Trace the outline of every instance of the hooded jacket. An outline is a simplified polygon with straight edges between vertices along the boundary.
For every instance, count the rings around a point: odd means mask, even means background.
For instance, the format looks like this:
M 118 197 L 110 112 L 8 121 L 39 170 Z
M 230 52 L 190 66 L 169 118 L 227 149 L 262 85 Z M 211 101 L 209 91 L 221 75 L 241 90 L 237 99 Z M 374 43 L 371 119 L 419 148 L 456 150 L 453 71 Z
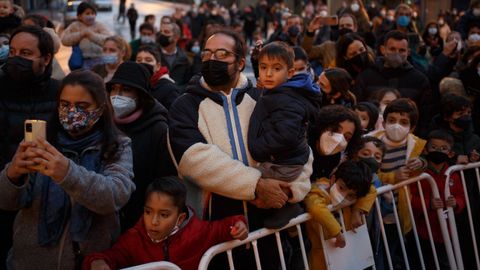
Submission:
M 261 162 L 270 162 L 282 165 L 302 165 L 307 162 L 310 152 L 306 136 L 309 123 L 314 123 L 316 115 L 320 108 L 321 98 L 319 86 L 314 84 L 309 74 L 297 74 L 293 78 L 287 82 L 274 89 L 265 91 L 255 107 L 250 119 L 250 123 L 248 131 L 248 148 L 254 160 Z
M 251 82 L 241 73 L 238 82 L 228 96 L 223 92 L 215 92 L 211 90 L 202 78 L 188 87 L 186 93 L 178 98 L 169 110 L 169 138 L 173 154 L 178 165 L 179 175 L 185 180 L 189 195 L 187 199 L 189 205 L 196 208 L 198 213 L 204 213 L 203 218 L 209 217 L 213 220 L 233 215 L 244 214 L 248 216 L 248 220 L 251 230 L 263 227 L 263 212 L 268 210 L 258 209 L 253 205 L 244 201 L 254 200 L 256 186 L 261 174 L 259 170 L 251 167 L 256 161 L 251 157 L 246 144 L 250 118 L 260 94 L 259 90 L 253 88 Z M 311 164 L 313 159 L 311 155 L 300 176 L 291 183 L 292 196 L 289 201 L 296 202 L 302 201 L 310 188 L 309 177 L 311 173 Z
M 112 270 L 153 262 L 158 261 L 169 261 L 177 265 L 184 270 L 193 270 L 198 269 L 198 265 L 203 254 L 206 251 L 213 245 L 233 239 L 230 233 L 230 228 L 238 221 L 246 222 L 243 216 L 235 216 L 226 218 L 222 220 L 211 222 L 199 220 L 190 209 L 188 218 L 182 224 L 177 232 L 159 243 L 154 243 L 147 234 L 143 218 L 140 218 L 134 227 L 130 229 L 118 239 L 111 249 L 106 250 L 100 253 L 94 253 L 87 256 L 83 262 L 82 269 L 86 270 L 90 268 L 91 263 L 95 260 L 105 260 Z

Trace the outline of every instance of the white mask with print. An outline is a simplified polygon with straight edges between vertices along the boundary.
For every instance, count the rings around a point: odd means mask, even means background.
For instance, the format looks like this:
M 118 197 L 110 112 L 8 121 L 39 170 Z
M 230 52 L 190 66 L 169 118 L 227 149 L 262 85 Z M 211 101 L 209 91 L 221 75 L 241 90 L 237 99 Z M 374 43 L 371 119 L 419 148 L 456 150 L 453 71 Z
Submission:
M 332 132 L 326 131 L 321 135 L 320 140 L 320 149 L 319 149 L 322 155 L 333 155 L 345 150 L 348 144 L 343 134 L 339 133 Z
M 410 131 L 410 127 L 405 127 L 397 123 L 393 124 L 387 124 L 385 127 L 385 131 L 388 139 L 397 142 L 403 141 L 407 136 Z

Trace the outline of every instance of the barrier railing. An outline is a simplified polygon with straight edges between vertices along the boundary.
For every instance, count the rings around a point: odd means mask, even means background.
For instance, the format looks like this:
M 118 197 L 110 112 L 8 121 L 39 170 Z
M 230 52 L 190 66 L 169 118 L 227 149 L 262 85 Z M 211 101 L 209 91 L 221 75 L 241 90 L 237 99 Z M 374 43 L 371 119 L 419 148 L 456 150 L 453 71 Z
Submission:
M 446 177 L 445 186 L 445 198 L 447 198 L 451 195 L 450 186 L 450 181 L 454 173 L 460 172 L 461 179 L 465 198 L 466 208 L 468 219 L 475 260 L 477 269 L 480 269 L 480 263 L 477 238 L 475 233 L 474 218 L 472 215 L 472 209 L 469 192 L 475 194 L 476 190 L 468 190 L 467 185 L 467 181 L 465 177 L 465 171 L 467 170 L 474 169 L 478 188 L 479 188 L 477 195 L 480 196 L 480 162 L 474 163 L 463 165 L 450 166 L 445 173 Z M 448 218 L 450 227 L 450 232 L 458 269 L 464 269 L 464 265 L 457 228 L 457 223 L 453 207 L 447 207 Z M 470 177 L 469 181 L 474 181 Z
M 165 261 L 162 261 L 158 262 L 154 262 L 136 266 L 127 268 L 123 268 L 122 270 L 181 270 L 178 266 L 170 262 Z

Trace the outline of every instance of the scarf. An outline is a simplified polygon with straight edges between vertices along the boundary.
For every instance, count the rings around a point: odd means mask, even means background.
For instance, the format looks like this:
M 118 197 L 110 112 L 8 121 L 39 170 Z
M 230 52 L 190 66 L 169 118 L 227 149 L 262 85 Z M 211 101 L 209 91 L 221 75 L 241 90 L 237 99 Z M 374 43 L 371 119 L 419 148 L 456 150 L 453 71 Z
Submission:
M 37 173 L 35 181 L 40 181 L 41 189 L 41 198 L 39 218 L 38 235 L 39 245 L 45 246 L 57 243 L 61 236 L 68 220 L 70 220 L 70 232 L 72 241 L 79 242 L 84 241 L 90 229 L 93 218 L 93 213 L 83 206 L 77 203 L 72 203 L 68 194 L 57 184 L 50 177 Z M 88 170 L 98 172 L 101 165 L 101 157 L 100 150 L 96 146 L 102 141 L 103 133 L 99 131 L 96 131 L 82 138 L 74 140 L 69 137 L 63 132 L 59 133 L 58 140 L 60 151 Z M 88 148 L 92 149 L 89 151 L 84 151 Z
M 158 80 L 162 79 L 160 78 L 166 74 L 168 75 L 169 73 L 168 68 L 164 66 L 161 66 L 161 67 L 156 73 L 152 75 L 151 80 L 151 85 L 154 87 L 158 81 Z

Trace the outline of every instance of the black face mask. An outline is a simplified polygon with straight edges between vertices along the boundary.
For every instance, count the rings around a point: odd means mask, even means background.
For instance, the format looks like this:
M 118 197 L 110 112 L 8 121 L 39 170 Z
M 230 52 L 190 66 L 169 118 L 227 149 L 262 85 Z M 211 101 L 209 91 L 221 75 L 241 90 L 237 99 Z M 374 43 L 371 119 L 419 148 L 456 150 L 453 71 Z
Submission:
M 449 160 L 449 157 L 447 153 L 436 151 L 431 151 L 426 156 L 426 158 L 429 162 L 430 161 L 435 164 L 439 164 L 445 162 Z
M 10 78 L 17 82 L 29 82 L 33 80 L 37 77 L 34 73 L 33 68 L 33 60 L 28 59 L 18 56 L 8 58 L 5 65 L 3 69 Z
M 471 125 L 472 119 L 470 115 L 465 115 L 461 117 L 454 120 L 453 123 L 458 127 L 465 130 L 469 128 Z
M 362 161 L 367 164 L 371 171 L 373 173 L 377 172 L 380 167 L 380 164 L 372 157 L 368 157 L 370 158 L 358 158 Z
M 366 68 L 368 64 L 368 54 L 366 51 L 359 54 L 358 54 L 352 58 L 347 60 L 347 63 L 352 64 L 350 65 L 354 66 L 359 69 L 362 70 Z
M 170 39 L 171 37 L 161 34 L 160 34 L 158 38 L 157 42 L 161 45 L 159 46 L 166 47 L 172 43 L 171 39 Z
M 296 37 L 300 34 L 300 30 L 298 26 L 290 26 L 287 31 L 290 37 Z
M 231 80 L 231 75 L 229 74 L 228 67 L 229 64 L 226 62 L 215 60 L 210 60 L 202 62 L 202 69 L 201 73 L 206 83 L 210 86 L 220 86 L 228 84 Z

